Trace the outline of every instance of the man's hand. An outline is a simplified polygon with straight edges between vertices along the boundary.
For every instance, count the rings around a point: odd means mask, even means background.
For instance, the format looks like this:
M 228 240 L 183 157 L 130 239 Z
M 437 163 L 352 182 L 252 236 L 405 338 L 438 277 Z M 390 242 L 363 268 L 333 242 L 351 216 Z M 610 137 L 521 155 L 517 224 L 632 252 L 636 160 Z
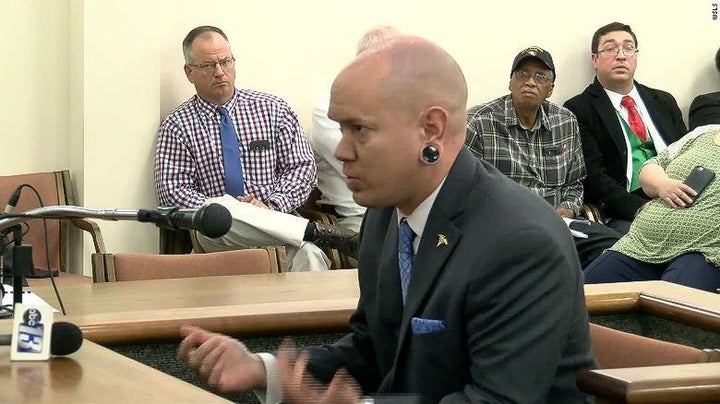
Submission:
M 278 374 L 283 394 L 283 402 L 290 403 L 301 403 L 356 404 L 361 402 L 361 388 L 345 369 L 338 370 L 329 385 L 325 386 L 306 371 L 308 358 L 306 353 L 301 353 L 298 358 L 297 352 L 292 342 L 287 341 L 282 344 L 278 353 Z
M 241 202 L 249 203 L 255 206 L 267 209 L 271 209 L 261 201 L 257 199 L 254 195 L 250 194 L 243 196 L 238 196 L 236 199 Z
M 570 209 L 562 207 L 560 207 L 555 209 L 556 214 L 560 216 L 561 217 L 569 218 L 571 219 L 575 217 L 574 212 Z
M 692 197 L 696 196 L 697 194 L 693 189 L 682 181 L 669 178 L 667 178 L 656 185 L 658 197 L 664 201 L 667 205 L 673 208 L 684 208 L 693 201 Z
M 184 338 L 179 347 L 178 356 L 195 369 L 203 380 L 221 392 L 244 391 L 254 388 L 264 388 L 266 384 L 265 367 L 260 357 L 248 351 L 244 344 L 227 336 L 210 332 L 193 326 L 183 326 L 180 331 Z

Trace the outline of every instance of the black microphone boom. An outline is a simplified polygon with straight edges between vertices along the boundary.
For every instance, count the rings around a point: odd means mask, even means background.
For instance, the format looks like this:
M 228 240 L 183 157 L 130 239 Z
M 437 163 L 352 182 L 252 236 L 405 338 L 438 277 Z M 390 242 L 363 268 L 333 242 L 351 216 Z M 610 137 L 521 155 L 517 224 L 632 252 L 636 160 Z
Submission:
M 51 347 L 50 351 L 52 355 L 68 355 L 78 350 L 82 344 L 83 340 L 83 334 L 79 327 L 74 324 L 66 322 L 55 322 L 52 326 L 50 345 Z M 6 334 L 7 335 L 0 335 L 0 346 L 5 345 L 11 345 L 12 337 L 14 336 Z
M 86 218 L 117 221 L 122 220 L 131 220 L 154 223 L 160 227 L 167 227 L 173 229 L 191 229 L 196 230 L 211 238 L 215 238 L 225 235 L 230 229 L 232 222 L 231 214 L 224 206 L 217 204 L 210 204 L 197 209 L 163 208 L 151 210 L 95 209 L 66 205 L 48 206 L 29 210 L 19 214 L 15 214 L 8 217 L 0 218 L 0 231 L 31 218 L 60 219 Z
M 138 221 L 155 223 L 157 226 L 174 230 L 181 229 L 196 230 L 208 237 L 215 238 L 225 235 L 229 230 L 232 223 L 232 219 L 228 209 L 221 205 L 213 203 L 202 207 L 198 209 L 160 208 L 153 210 L 146 210 L 140 209 L 137 215 Z

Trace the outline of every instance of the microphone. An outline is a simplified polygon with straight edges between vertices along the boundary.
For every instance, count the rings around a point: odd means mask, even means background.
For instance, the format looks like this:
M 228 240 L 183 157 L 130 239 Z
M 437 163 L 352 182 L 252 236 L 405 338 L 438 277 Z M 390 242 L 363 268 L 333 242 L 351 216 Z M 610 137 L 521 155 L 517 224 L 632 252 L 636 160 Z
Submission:
M 18 203 L 21 191 L 23 186 L 19 185 L 14 191 L 11 195 L 8 201 L 4 210 L 5 215 L 6 214 L 12 214 Z
M 26 211 L 21 214 L 14 214 L 9 217 L 0 217 L 0 231 L 30 218 L 60 219 L 81 218 L 91 218 L 116 221 L 121 220 L 131 220 L 154 223 L 158 226 L 175 230 L 180 229 L 196 230 L 211 238 L 215 238 L 225 235 L 231 227 L 232 219 L 229 211 L 224 206 L 217 204 L 210 204 L 197 209 L 183 209 L 175 207 L 163 207 L 151 210 L 99 209 L 92 209 L 81 207 L 66 205 L 47 206 L 33 209 Z
M 232 223 L 232 219 L 229 210 L 221 205 L 213 203 L 197 209 L 182 209 L 175 207 L 168 208 L 164 207 L 158 208 L 154 210 L 149 210 L 139 209 L 137 215 L 138 222 L 148 222 L 155 223 L 157 226 L 174 230 L 181 229 L 196 230 L 208 237 L 215 238 L 225 235 L 229 230 Z
M 50 354 L 58 356 L 62 356 L 71 354 L 78 350 L 81 346 L 83 341 L 83 334 L 81 329 L 74 324 L 67 322 L 54 322 L 52 325 L 50 344 Z M 13 338 L 12 334 L 0 335 L 0 346 L 6 346 L 11 344 Z

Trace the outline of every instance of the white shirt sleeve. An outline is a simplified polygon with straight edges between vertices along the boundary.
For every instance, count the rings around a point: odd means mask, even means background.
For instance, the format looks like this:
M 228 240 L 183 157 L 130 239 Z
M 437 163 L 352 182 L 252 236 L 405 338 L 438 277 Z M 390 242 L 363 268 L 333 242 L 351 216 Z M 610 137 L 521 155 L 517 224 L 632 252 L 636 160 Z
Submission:
M 282 400 L 282 392 L 279 385 L 276 367 L 276 357 L 269 353 L 258 353 L 258 355 L 261 359 L 263 361 L 266 373 L 266 390 L 252 390 L 262 404 L 279 404 Z

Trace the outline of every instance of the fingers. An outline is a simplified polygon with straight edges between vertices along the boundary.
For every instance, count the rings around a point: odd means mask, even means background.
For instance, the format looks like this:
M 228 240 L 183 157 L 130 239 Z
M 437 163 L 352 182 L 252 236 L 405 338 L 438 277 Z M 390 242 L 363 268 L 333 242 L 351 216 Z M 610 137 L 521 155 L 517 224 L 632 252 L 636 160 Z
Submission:
M 184 325 L 180 328 L 180 333 L 184 338 L 178 349 L 178 356 L 187 361 L 192 351 L 207 340 L 213 334 L 197 327 Z
M 697 192 L 693 189 L 687 184 L 683 182 L 681 182 L 678 186 L 683 192 L 689 195 L 696 196 L 697 196 Z
M 343 368 L 336 373 L 321 400 L 322 403 L 356 403 L 360 401 L 362 393 L 361 389 L 357 383 L 347 371 L 347 370 Z
M 683 208 L 692 203 L 693 201 L 693 197 L 698 193 L 686 184 L 678 180 L 669 180 L 664 187 L 664 191 L 659 193 L 659 197 L 669 206 L 673 208 Z
M 254 206 L 262 208 L 269 209 L 265 204 L 258 199 L 256 198 L 252 195 L 247 195 L 243 196 L 239 196 L 236 198 L 238 201 L 248 203 Z
M 222 353 L 226 350 L 226 346 L 221 345 L 214 349 L 210 350 L 203 358 L 198 369 L 198 373 L 206 380 L 209 385 L 214 386 L 218 385 L 219 379 L 223 369 Z

